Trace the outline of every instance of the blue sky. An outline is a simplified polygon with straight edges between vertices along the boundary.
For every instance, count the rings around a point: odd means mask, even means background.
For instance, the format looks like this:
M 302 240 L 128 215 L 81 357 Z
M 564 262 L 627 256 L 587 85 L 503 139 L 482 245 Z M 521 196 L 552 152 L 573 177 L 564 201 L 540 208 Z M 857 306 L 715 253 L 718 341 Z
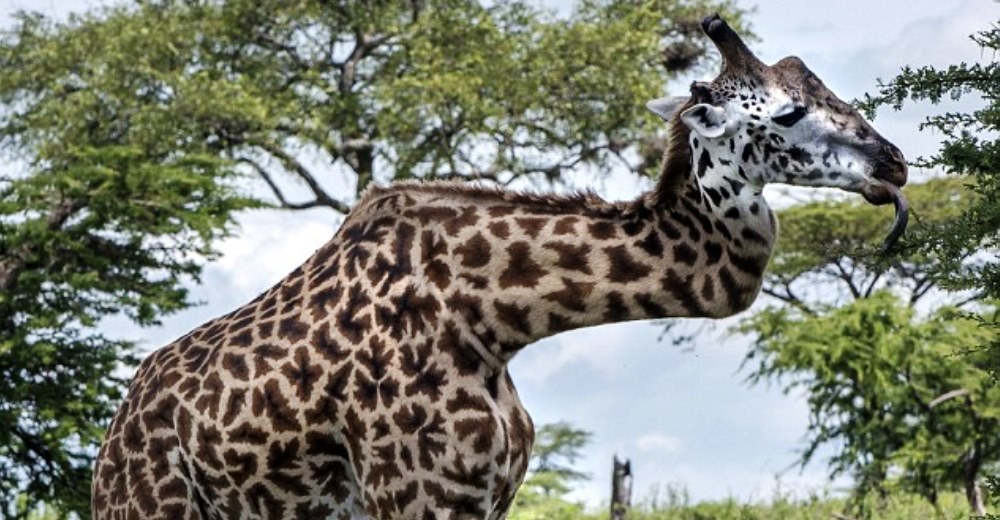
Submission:
M 684 332 L 700 331 L 691 349 L 681 349 L 659 339 L 663 326 L 650 323 L 628 323 L 568 332 L 530 346 L 512 363 L 511 371 L 524 402 L 537 424 L 565 420 L 594 434 L 579 466 L 593 476 L 573 495 L 594 504 L 608 496 L 611 458 L 614 453 L 632 458 L 636 493 L 640 497 L 656 486 L 684 485 L 694 500 L 734 496 L 744 501 L 770 498 L 779 478 L 783 489 L 803 493 L 825 487 L 825 466 L 817 462 L 802 471 L 791 469 L 809 414 L 801 395 L 784 395 L 778 387 L 748 387 L 738 369 L 747 347 L 747 339 L 726 334 L 732 320 L 714 323 L 685 323 Z M 996 56 L 984 55 L 966 36 L 1000 17 L 1000 5 L 991 0 L 844 0 L 836 1 L 770 0 L 737 4 L 756 8 L 750 19 L 761 40 L 753 46 L 763 61 L 773 62 L 789 54 L 799 55 L 822 80 L 844 100 L 874 90 L 876 77 L 888 79 L 903 65 L 943 65 L 961 60 L 993 60 Z M 194 298 L 206 304 L 166 319 L 162 327 L 140 330 L 116 321 L 106 325 L 116 333 L 139 341 L 148 351 L 157 348 L 204 321 L 237 307 L 282 278 L 331 236 L 338 222 L 326 211 L 290 213 L 256 212 L 242 216 L 240 235 L 221 244 L 223 257 L 206 268 L 202 285 L 192 288 Z M 902 112 L 882 111 L 874 124 L 910 158 L 935 152 L 939 136 L 916 131 L 927 110 L 911 107 Z M 0 23 L 15 8 L 37 9 L 60 14 L 101 4 L 95 0 L 0 0 Z M 644 180 L 621 176 L 595 185 L 608 198 L 632 198 L 648 186 Z M 769 190 L 769 195 L 781 204 L 811 196 L 803 191 Z M 668 85 L 671 94 L 679 94 L 692 77 Z M 549 0 L 545 4 L 564 10 L 569 2 Z

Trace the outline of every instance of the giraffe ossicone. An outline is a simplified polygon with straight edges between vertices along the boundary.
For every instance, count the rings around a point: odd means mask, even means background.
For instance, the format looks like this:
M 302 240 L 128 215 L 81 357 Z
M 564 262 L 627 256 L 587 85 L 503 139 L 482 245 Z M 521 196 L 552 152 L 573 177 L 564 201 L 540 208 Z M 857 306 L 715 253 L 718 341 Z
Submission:
M 876 133 L 855 110 L 835 97 L 797 58 L 786 58 L 771 66 L 762 65 L 724 21 L 713 15 L 702 26 L 723 55 L 722 73 L 710 83 L 695 83 L 685 99 L 652 101 L 650 108 L 670 122 L 670 138 L 661 176 L 654 189 L 631 202 L 608 203 L 591 194 L 545 196 L 448 183 L 402 183 L 368 190 L 334 236 L 305 263 L 253 301 L 202 326 L 150 355 L 140 366 L 99 453 L 94 476 L 94 518 L 195 519 L 319 518 L 383 520 L 504 519 L 526 470 L 533 440 L 533 426 L 517 395 L 506 365 L 524 346 L 556 332 L 603 323 L 663 317 L 725 317 L 747 308 L 755 299 L 776 238 L 776 221 L 760 191 L 769 182 L 836 187 L 860 193 L 873 204 L 901 200 L 898 187 L 906 182 L 906 165 L 898 150 Z

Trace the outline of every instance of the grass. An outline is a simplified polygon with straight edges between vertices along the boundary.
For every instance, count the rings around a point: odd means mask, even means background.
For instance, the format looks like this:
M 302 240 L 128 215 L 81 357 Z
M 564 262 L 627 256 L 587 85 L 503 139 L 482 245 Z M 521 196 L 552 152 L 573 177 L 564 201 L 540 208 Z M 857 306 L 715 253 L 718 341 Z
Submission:
M 969 520 L 972 516 L 962 493 L 943 493 L 937 509 L 919 496 L 902 494 L 890 495 L 882 505 L 873 500 L 867 503 L 869 513 L 865 514 L 849 513 L 846 498 L 827 495 L 813 495 L 803 499 L 785 495 L 777 495 L 765 503 L 740 501 L 736 499 L 695 503 L 690 503 L 686 491 L 669 488 L 644 499 L 628 513 L 627 520 Z M 606 520 L 610 517 L 607 508 L 587 509 L 556 499 L 549 503 L 539 502 L 530 507 L 514 507 L 509 520 Z
M 872 507 L 870 515 L 856 517 L 845 513 L 847 506 L 846 500 L 841 498 L 815 497 L 804 500 L 796 500 L 781 498 L 765 504 L 745 503 L 733 499 L 716 502 L 708 502 L 690 505 L 640 505 L 630 512 L 628 520 L 814 520 L 821 519 L 842 520 L 866 518 L 872 520 L 929 520 L 933 519 L 964 520 L 971 516 L 963 496 L 959 494 L 950 494 L 942 498 L 937 509 L 921 498 L 912 495 L 890 496 L 882 508 Z M 608 517 L 605 513 L 588 516 L 588 520 Z

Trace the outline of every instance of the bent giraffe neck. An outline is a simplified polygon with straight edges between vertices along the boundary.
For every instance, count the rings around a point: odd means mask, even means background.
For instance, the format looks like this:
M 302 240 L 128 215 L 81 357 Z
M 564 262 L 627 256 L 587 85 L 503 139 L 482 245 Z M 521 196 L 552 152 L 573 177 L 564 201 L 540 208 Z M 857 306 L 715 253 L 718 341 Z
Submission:
M 690 170 L 683 194 L 666 203 L 648 194 L 629 204 L 607 204 L 595 198 L 580 198 L 556 214 L 551 207 L 525 204 L 500 198 L 475 202 L 485 219 L 447 239 L 457 284 L 445 298 L 445 319 L 491 358 L 504 363 L 524 346 L 539 339 L 569 329 L 631 320 L 673 317 L 724 317 L 743 310 L 755 300 L 774 240 L 774 219 L 759 190 L 739 178 L 739 173 L 721 160 L 698 163 Z M 452 197 L 419 202 L 466 211 Z

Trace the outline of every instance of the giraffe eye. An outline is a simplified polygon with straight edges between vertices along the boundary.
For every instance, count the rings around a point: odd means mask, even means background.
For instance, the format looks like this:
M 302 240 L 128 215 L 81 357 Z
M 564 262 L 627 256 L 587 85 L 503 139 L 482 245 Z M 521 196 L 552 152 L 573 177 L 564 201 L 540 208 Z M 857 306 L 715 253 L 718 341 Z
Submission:
M 800 120 L 807 114 L 807 109 L 802 106 L 796 106 L 792 112 L 779 116 L 772 117 L 773 122 L 785 127 L 791 127 Z

